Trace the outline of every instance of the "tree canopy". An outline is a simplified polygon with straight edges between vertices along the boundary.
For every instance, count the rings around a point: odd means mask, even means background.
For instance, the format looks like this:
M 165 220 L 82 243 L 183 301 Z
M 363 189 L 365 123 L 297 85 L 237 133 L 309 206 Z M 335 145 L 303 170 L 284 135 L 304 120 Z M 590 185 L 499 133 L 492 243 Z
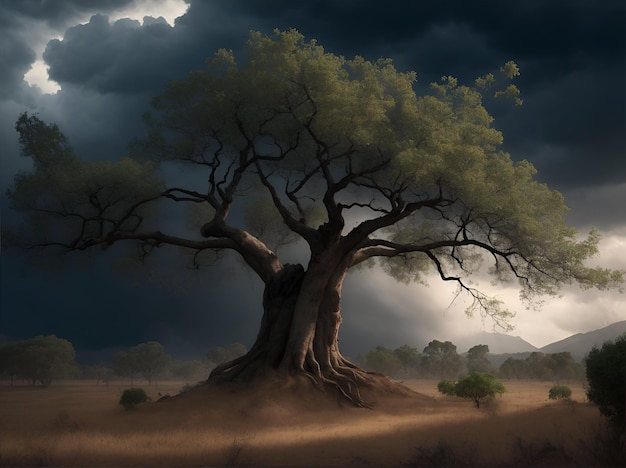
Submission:
M 443 381 L 438 384 L 438 388 L 441 393 L 458 396 L 459 397 L 472 400 L 477 410 L 486 400 L 494 398 L 498 394 L 502 394 L 506 392 L 506 388 L 496 378 L 493 374 L 474 371 L 464 378 L 455 383 L 451 383 L 448 381 Z
M 114 370 L 118 375 L 129 377 L 132 383 L 136 375 L 142 375 L 150 384 L 163 371 L 170 362 L 172 358 L 168 355 L 164 348 L 159 342 L 153 341 L 138 344 L 127 350 L 118 352 L 112 359 L 112 365 Z
M 0 375 L 6 374 L 10 377 L 12 382 L 16 378 L 27 380 L 35 386 L 38 382 L 42 385 L 47 386 L 51 384 L 53 380 L 67 376 L 75 363 L 75 351 L 72 344 L 67 340 L 59 338 L 53 335 L 39 336 L 25 340 L 9 342 L 0 345 Z
M 520 97 L 514 84 L 502 90 L 491 73 L 468 86 L 446 76 L 424 96 L 415 95 L 415 72 L 399 72 L 390 60 L 349 59 L 326 51 L 314 40 L 308 41 L 294 29 L 269 35 L 251 32 L 241 62 L 230 51 L 219 50 L 203 70 L 191 72 L 184 80 L 171 82 L 153 101 L 154 112 L 146 116 L 150 135 L 133 143 L 132 158 L 93 162 L 76 157 L 62 131 L 34 116 L 22 115 L 17 124 L 23 155 L 34 159 L 34 171 L 18 175 L 8 195 L 15 209 L 28 213 L 22 230 L 16 237 L 23 243 L 78 251 L 125 241 L 137 241 L 142 257 L 164 245 L 178 246 L 190 253 L 194 266 L 213 261 L 220 251 L 236 252 L 266 285 L 261 335 L 247 356 L 213 372 L 232 376 L 258 375 L 261 356 L 268 366 L 307 372 L 321 385 L 332 383 L 344 393 L 357 381 L 353 367 L 339 353 L 336 346 L 342 281 L 351 268 L 379 259 L 384 270 L 400 281 L 422 281 L 430 268 L 474 299 L 467 312 L 480 311 L 505 327 L 512 313 L 471 285 L 469 279 L 487 259 L 495 281 L 517 281 L 525 301 L 543 294 L 556 294 L 561 286 L 575 282 L 583 287 L 610 288 L 622 283 L 622 273 L 585 264 L 596 252 L 600 234 L 594 230 L 584 239 L 563 220 L 567 210 L 561 194 L 534 179 L 535 169 L 528 161 L 515 161 L 501 149 L 503 138 L 483 104 L 483 95 Z M 298 240 L 308 251 L 307 266 L 290 266 L 280 261 L 280 245 Z M 188 208 L 188 217 L 195 230 L 171 226 L 164 215 L 170 203 Z M 181 164 L 194 170 L 184 186 L 167 179 L 170 164 Z M 512 80 L 520 71 L 511 61 L 502 67 L 499 77 Z
M 456 350 L 456 345 L 449 341 L 443 342 L 437 340 L 433 340 L 422 350 L 427 357 L 425 364 L 431 369 L 431 372 L 439 372 L 441 377 L 452 377 L 457 375 L 462 366 L 462 361 Z

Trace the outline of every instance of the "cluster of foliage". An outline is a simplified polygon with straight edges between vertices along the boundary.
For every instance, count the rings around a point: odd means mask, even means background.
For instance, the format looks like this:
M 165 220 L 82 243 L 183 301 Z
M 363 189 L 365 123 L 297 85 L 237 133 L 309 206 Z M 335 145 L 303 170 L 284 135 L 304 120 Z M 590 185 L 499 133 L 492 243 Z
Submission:
M 366 368 L 386 375 L 397 377 L 455 377 L 467 369 L 468 371 L 493 372 L 495 368 L 487 358 L 489 351 L 488 345 L 480 344 L 473 347 L 468 351 L 467 356 L 458 355 L 456 345 L 449 341 L 432 340 L 421 352 L 416 348 L 404 344 L 398 348 L 392 350 L 379 345 L 360 360 Z
M 570 399 L 572 392 L 570 387 L 562 384 L 558 384 L 553 386 L 549 389 L 549 393 L 548 395 L 550 400 Z
M 27 340 L 6 342 L 0 346 L 0 375 L 7 375 L 11 380 L 11 384 L 16 379 L 26 380 L 34 385 L 38 384 L 46 386 L 50 385 L 54 379 L 62 378 L 68 375 L 75 365 L 75 351 L 72 344 L 67 340 L 59 338 L 53 335 L 39 336 Z
M 449 341 L 443 342 L 434 339 L 423 350 L 421 354 L 417 348 L 404 345 L 392 350 L 382 346 L 378 346 L 367 354 L 361 361 L 366 368 L 389 376 L 420 377 L 432 376 L 441 377 L 449 377 L 458 375 L 463 368 L 464 362 L 463 358 L 457 353 L 455 345 Z
M 501 378 L 522 380 L 526 379 L 543 380 L 541 381 L 584 380 L 584 366 L 580 363 L 575 361 L 570 352 L 565 352 L 546 354 L 539 352 L 533 352 L 525 359 L 517 359 L 510 357 L 499 367 L 498 373 Z
M 569 352 L 545 354 L 540 352 L 534 352 L 523 359 L 508 357 L 497 370 L 489 359 L 489 346 L 484 344 L 478 344 L 469 349 L 465 355 L 458 354 L 455 346 L 451 341 L 442 342 L 434 339 L 420 352 L 417 348 L 406 345 L 394 349 L 378 346 L 363 357 L 359 357 L 358 361 L 367 369 L 393 377 L 414 378 L 434 377 L 443 378 L 453 378 L 465 372 L 474 372 L 491 373 L 503 379 L 554 381 L 585 380 L 585 367 L 573 358 Z
M 466 368 L 471 372 L 495 373 L 495 369 L 491 362 L 488 360 L 487 355 L 489 353 L 489 349 L 488 345 L 482 344 L 478 344 L 468 350 Z
M 123 406 L 127 411 L 133 408 L 137 405 L 149 401 L 149 397 L 148 396 L 143 388 L 131 388 L 124 390 L 120 398 L 119 404 Z
M 587 396 L 590 401 L 597 404 L 601 412 L 618 428 L 622 431 L 626 431 L 626 333 L 613 341 L 607 341 L 600 348 L 595 347 L 591 350 L 586 359 L 586 374 L 589 386 Z
M 475 371 L 467 376 L 455 382 L 448 380 L 439 381 L 437 388 L 443 395 L 455 396 L 471 400 L 476 408 L 479 408 L 486 400 L 494 398 L 498 394 L 502 394 L 507 391 L 503 384 L 499 382 L 493 374 Z
M 206 379 L 211 369 L 223 363 L 237 358 L 246 354 L 247 350 L 245 346 L 239 343 L 234 343 L 223 347 L 217 346 L 210 349 L 206 354 L 206 359 L 182 360 L 175 359 L 168 354 L 160 343 L 153 341 L 137 345 L 127 350 L 117 353 L 112 360 L 112 371 L 114 375 L 131 379 L 132 383 L 137 376 L 141 376 L 150 383 L 158 377 L 189 380 L 189 381 Z
M 171 358 L 167 353 L 162 345 L 154 340 L 148 342 L 139 344 L 125 351 L 121 351 L 114 356 L 112 360 L 113 371 L 118 375 L 130 378 L 132 383 L 135 377 L 140 375 L 150 383 L 166 368 Z
M 438 383 L 437 387 L 439 392 L 445 395 L 450 396 L 454 396 L 455 394 L 456 383 L 455 381 L 447 380 L 442 380 Z
M 429 375 L 434 375 L 438 373 L 440 377 L 450 377 L 458 375 L 462 368 L 463 364 L 462 358 L 457 352 L 456 346 L 449 341 L 442 342 L 437 340 L 433 340 L 423 349 L 424 357 L 422 361 L 423 366 L 427 371 Z
M 162 345 L 155 341 L 141 343 L 115 354 L 109 363 L 82 365 L 75 363 L 75 353 L 72 343 L 52 335 L 37 337 L 22 341 L 7 341 L 0 344 L 0 377 L 10 379 L 12 385 L 15 380 L 28 381 L 33 384 L 49 385 L 53 380 L 66 378 L 95 380 L 98 384 L 105 383 L 121 378 L 129 378 L 132 385 L 137 377 L 141 377 L 151 384 L 157 379 L 182 380 L 196 382 L 207 378 L 211 369 L 224 362 L 244 355 L 248 351 L 244 345 L 235 343 L 223 347 L 217 346 L 210 349 L 204 359 L 179 360 L 170 356 Z

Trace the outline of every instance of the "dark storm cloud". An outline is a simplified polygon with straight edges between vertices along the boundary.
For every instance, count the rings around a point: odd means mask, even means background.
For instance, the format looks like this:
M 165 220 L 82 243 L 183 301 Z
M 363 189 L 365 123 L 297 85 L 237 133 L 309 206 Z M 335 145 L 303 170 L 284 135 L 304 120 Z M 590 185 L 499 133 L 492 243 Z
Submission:
M 251 273 L 243 272 L 227 261 L 215 269 L 190 270 L 177 261 L 154 260 L 145 266 L 119 268 L 119 253 L 106 257 L 98 256 L 82 266 L 70 265 L 65 269 L 56 266 L 52 271 L 34 269 L 15 256 L 7 256 L 2 263 L 2 281 L 10 281 L 13 286 L 0 297 L 0 329 L 3 335 L 19 339 L 41 334 L 54 334 L 69 339 L 78 350 L 119 349 L 150 340 L 160 340 L 172 353 L 199 356 L 213 346 L 221 346 L 240 341 L 250 348 L 260 324 L 262 287 L 260 280 Z M 248 292 L 245 296 L 240 295 L 242 289 Z M 109 355 L 99 357 L 109 359 Z
M 22 41 L 18 37 L 12 36 L 5 30 L 2 34 L 2 40 L 0 40 L 0 55 L 3 59 L 3 65 L 0 69 L 0 99 L 7 99 L 13 97 L 22 83 L 24 74 L 29 70 L 32 63 L 35 59 L 35 52 Z
M 62 41 L 54 40 L 49 42 L 43 55 L 44 59 L 50 66 L 49 77 L 62 85 L 69 84 L 95 90 L 100 93 L 141 93 L 163 87 L 165 75 L 171 79 L 176 77 L 177 63 L 172 64 L 172 59 L 179 56 L 179 48 L 171 26 L 163 19 L 147 19 L 142 26 L 137 20 L 121 19 L 111 24 L 106 16 L 94 15 L 87 24 L 75 26 L 66 31 Z
M 95 6 L 100 12 L 109 12 L 123 7 L 133 3 L 133 0 L 91 0 L 3 0 L 0 5 L 4 10 L 9 11 L 14 15 L 37 20 L 42 21 L 53 27 L 64 27 L 72 20 L 85 12 L 93 11 Z
M 35 60 L 36 54 L 34 50 L 29 46 L 24 37 L 25 33 L 24 29 L 20 24 L 16 22 L 14 17 L 10 11 L 0 8 L 0 56 L 2 59 L 2 65 L 0 68 L 0 100 L 10 99 L 16 96 L 24 84 L 23 77 Z

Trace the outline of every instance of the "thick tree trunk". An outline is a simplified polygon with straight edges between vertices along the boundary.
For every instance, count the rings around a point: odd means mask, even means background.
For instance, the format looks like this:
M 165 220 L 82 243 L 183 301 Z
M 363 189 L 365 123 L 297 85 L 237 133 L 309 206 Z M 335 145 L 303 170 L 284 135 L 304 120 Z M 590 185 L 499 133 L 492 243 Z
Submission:
M 340 301 L 344 272 L 329 274 L 326 269 L 310 265 L 308 273 L 299 265 L 287 265 L 267 283 L 263 297 L 264 312 L 256 342 L 246 355 L 216 367 L 209 377 L 209 382 L 238 381 L 250 381 L 278 373 L 307 376 L 319 390 L 333 389 L 357 406 L 368 406 L 361 396 L 360 387 L 375 387 L 386 392 L 404 392 L 404 388 L 381 375 L 363 371 L 342 356 L 338 344 L 338 334 L 341 321 Z

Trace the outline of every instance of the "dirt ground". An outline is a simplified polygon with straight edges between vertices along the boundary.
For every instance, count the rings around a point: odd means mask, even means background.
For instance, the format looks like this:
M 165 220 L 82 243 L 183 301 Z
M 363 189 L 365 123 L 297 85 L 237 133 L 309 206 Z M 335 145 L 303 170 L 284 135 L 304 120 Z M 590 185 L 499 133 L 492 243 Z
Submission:
M 440 395 L 433 380 L 413 380 L 404 383 L 419 394 L 409 397 L 376 397 L 365 395 L 373 404 L 373 409 L 354 408 L 301 383 L 293 383 L 282 389 L 234 387 L 227 392 L 201 388 L 185 393 L 184 397 L 143 404 L 128 412 L 118 405 L 120 394 L 130 384 L 96 385 L 90 382 L 59 383 L 45 389 L 0 383 L 0 466 L 178 466 L 292 466 L 296 467 L 387 466 L 605 466 L 613 464 L 606 446 L 609 442 L 604 420 L 595 406 L 586 402 L 584 390 L 579 384 L 572 384 L 572 401 L 548 401 L 549 382 L 505 382 L 507 393 L 478 410 L 468 401 Z M 155 401 L 163 394 L 178 394 L 184 382 L 165 382 L 156 386 L 138 383 Z

